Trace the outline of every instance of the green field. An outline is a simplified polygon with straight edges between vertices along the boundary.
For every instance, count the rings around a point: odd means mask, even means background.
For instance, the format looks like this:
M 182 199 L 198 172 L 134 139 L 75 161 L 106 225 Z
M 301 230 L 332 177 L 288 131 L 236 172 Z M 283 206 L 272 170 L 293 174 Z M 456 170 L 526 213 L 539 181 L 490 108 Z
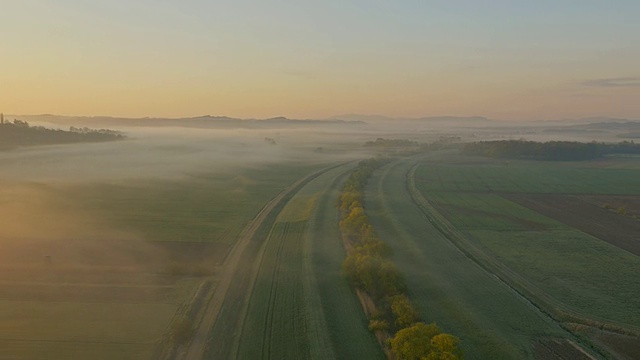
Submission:
M 0 333 L 2 337 L 0 349 L 0 358 L 97 358 L 103 359 L 118 358 L 128 359 L 152 357 L 157 345 L 157 340 L 162 336 L 176 309 L 175 304 L 155 303 L 140 303 L 136 304 L 118 303 L 49 302 L 39 301 L 4 301 L 0 302 Z
M 472 158 L 460 158 L 445 164 L 440 160 L 427 160 L 416 170 L 416 183 L 424 195 L 454 226 L 491 256 L 524 278 L 544 297 L 549 297 L 553 305 L 572 313 L 596 320 L 640 329 L 640 283 L 635 270 L 640 268 L 640 258 L 604 241 L 508 200 L 505 194 L 513 193 L 536 194 L 605 194 L 636 195 L 640 190 L 634 179 L 640 179 L 640 170 L 633 166 L 622 168 L 629 159 L 621 163 L 612 158 L 605 162 L 556 163 L 512 161 L 507 165 L 500 162 L 481 161 L 474 163 Z
M 374 336 L 367 329 L 367 322 L 356 296 L 343 277 L 340 269 L 345 255 L 338 225 L 338 215 L 336 204 L 343 183 L 349 173 L 342 173 L 334 178 L 317 202 L 316 210 L 309 222 L 305 250 L 306 267 L 311 269 L 307 277 L 312 298 L 308 302 L 308 315 L 311 320 L 309 327 L 311 339 L 324 338 L 323 342 L 312 342 L 312 358 L 361 359 L 383 359 L 384 355 Z M 321 333 L 325 327 L 328 331 L 329 339 Z M 324 346 L 329 340 L 332 347 Z M 314 347 L 319 349 L 314 353 Z
M 640 170 L 638 166 L 639 158 L 627 157 L 611 157 L 605 160 L 578 162 L 552 162 L 501 160 L 468 157 L 447 154 L 430 157 L 419 169 L 417 183 L 424 192 L 503 192 L 593 194 L 621 194 L 636 195 L 640 194 L 640 187 L 636 184 Z
M 462 339 L 461 346 L 467 359 L 509 358 L 521 359 L 534 357 L 534 341 L 541 337 L 564 337 L 569 335 L 547 317 L 503 283 L 485 271 L 461 252 L 431 224 L 414 204 L 406 186 L 406 175 L 417 160 L 402 160 L 387 165 L 375 174 L 368 184 L 365 205 L 371 220 L 380 236 L 394 250 L 394 261 L 406 277 L 410 296 L 427 322 L 435 321 L 443 330 Z
M 196 330 L 205 329 L 201 349 L 207 359 L 385 359 L 356 296 L 340 272 L 345 253 L 338 225 L 337 198 L 355 163 L 289 161 L 195 171 L 171 178 L 39 183 L 3 181 L 0 190 L 0 261 L 0 358 L 185 358 L 191 343 L 171 344 L 171 330 L 185 317 Z M 397 159 L 376 171 L 365 189 L 365 209 L 380 238 L 394 250 L 393 260 L 407 280 L 408 294 L 425 322 L 435 321 L 444 331 L 460 338 L 466 359 L 540 359 L 539 345 L 547 341 L 568 340 L 589 348 L 590 342 L 569 332 L 563 321 L 586 319 L 613 327 L 634 329 L 640 326 L 640 283 L 634 270 L 640 267 L 639 257 L 516 201 L 536 195 L 581 197 L 603 212 L 602 201 L 623 201 L 640 192 L 633 180 L 640 178 L 640 166 L 628 158 L 564 164 L 461 157 L 447 151 Z M 225 288 L 212 321 L 202 321 L 219 288 Z M 234 253 L 237 265 L 228 265 Z
M 340 264 L 344 255 L 337 227 L 337 210 L 334 202 L 340 185 L 351 165 L 345 165 L 329 171 L 308 183 L 282 208 L 257 254 L 254 265 L 247 264 L 246 269 L 254 268 L 255 276 L 244 306 L 237 307 L 236 318 L 240 320 L 226 320 L 227 330 L 237 326 L 240 336 L 236 337 L 232 331 L 222 338 L 213 338 L 207 358 L 269 359 L 380 358 L 382 354 L 372 335 L 366 328 L 366 321 L 357 300 L 340 273 Z M 229 342 L 236 346 L 225 351 L 217 346 L 228 347 Z M 224 318 L 215 323 L 218 327 Z
M 326 165 L 322 163 L 284 161 L 276 164 L 219 169 L 210 173 L 203 171 L 173 179 L 79 182 L 23 183 L 5 182 L 0 192 L 1 213 L 2 262 L 3 274 L 0 284 L 0 358 L 154 358 L 171 353 L 168 337 L 173 319 L 183 316 L 191 317 L 197 324 L 198 309 L 207 299 L 207 293 L 194 297 L 204 280 L 215 289 L 216 271 L 241 230 L 266 202 L 299 177 Z M 9 239 L 22 246 L 9 245 Z
M 307 337 L 307 320 L 305 314 L 305 299 L 303 287 L 302 256 L 303 235 L 306 225 L 306 221 L 292 222 L 277 222 L 271 230 L 251 295 L 249 306 L 239 346 L 238 358 L 243 359 L 301 359 L 310 358 L 310 344 Z
M 225 245 L 231 245 L 243 227 L 259 210 L 266 202 L 277 194 L 283 187 L 315 169 L 321 168 L 323 164 L 305 164 L 294 162 L 242 168 L 227 168 L 208 173 L 204 170 L 200 173 L 188 175 L 185 179 L 158 181 L 133 181 L 125 183 L 97 184 L 71 188 L 63 195 L 82 204 L 83 208 L 110 220 L 113 224 L 121 228 L 141 233 L 145 239 L 153 241 L 185 241 L 210 242 Z

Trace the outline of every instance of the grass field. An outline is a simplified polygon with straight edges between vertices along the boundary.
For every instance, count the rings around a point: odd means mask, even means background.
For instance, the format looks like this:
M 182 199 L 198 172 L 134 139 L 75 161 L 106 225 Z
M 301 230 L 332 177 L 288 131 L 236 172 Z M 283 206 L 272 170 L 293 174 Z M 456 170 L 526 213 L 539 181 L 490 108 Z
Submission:
M 308 302 L 309 329 L 311 339 L 326 339 L 321 344 L 331 343 L 330 351 L 327 345 L 314 351 L 317 342 L 312 341 L 311 353 L 313 359 L 384 359 L 384 354 L 372 333 L 367 330 L 367 320 L 362 311 L 361 305 L 342 275 L 340 270 L 345 254 L 338 225 L 338 215 L 336 204 L 343 183 L 349 173 L 333 174 L 333 179 L 317 202 L 316 209 L 308 224 L 308 231 L 305 243 L 305 256 L 307 268 L 311 270 L 306 277 L 311 298 Z M 328 332 L 328 340 L 321 334 L 326 328 Z
M 639 189 L 634 183 L 640 176 L 638 158 L 614 157 L 584 162 L 558 162 L 502 161 L 490 159 L 434 154 L 425 158 L 416 171 L 415 182 L 421 193 L 454 230 L 468 245 L 473 257 L 501 274 L 509 282 L 561 321 L 578 322 L 617 331 L 636 333 L 640 330 L 640 283 L 635 270 L 640 268 L 636 234 L 640 227 L 633 213 Z M 627 358 L 620 354 L 629 353 L 629 341 L 612 333 L 592 337 L 593 332 L 578 330 L 618 357 Z M 621 207 L 630 211 L 616 211 Z M 608 345 L 601 339 L 609 339 Z
M 303 237 L 306 225 L 305 221 L 292 222 L 277 222 L 272 229 L 260 263 L 258 275 L 253 288 L 238 353 L 238 359 L 310 359 L 310 346 L 307 336 L 307 322 L 305 314 L 305 301 L 302 276 L 302 253 Z
M 159 342 L 179 305 L 188 300 L 183 297 L 192 291 L 192 284 L 175 284 L 161 288 L 166 293 L 160 296 L 156 286 L 149 285 L 129 285 L 125 292 L 121 287 L 86 285 L 76 285 L 75 291 L 58 294 L 54 300 L 41 296 L 51 292 L 42 285 L 33 287 L 31 292 L 20 288 L 11 290 L 20 292 L 22 296 L 32 295 L 32 299 L 0 300 L 0 358 L 30 359 L 35 358 L 61 359 L 68 358 L 152 358 Z M 100 295 L 112 291 L 126 293 L 126 299 L 121 295 L 117 298 Z M 149 296 L 149 292 L 155 292 L 154 296 Z M 37 289 L 37 295 L 32 292 Z
M 603 209 L 576 202 L 575 208 L 566 207 L 550 218 L 509 199 L 516 197 L 533 198 L 542 192 L 546 198 L 557 200 L 559 206 L 566 194 L 607 194 L 632 195 L 640 191 L 633 179 L 640 179 L 640 170 L 634 167 L 624 168 L 614 158 L 608 159 L 610 167 L 603 167 L 602 161 L 594 163 L 586 162 L 558 164 L 542 162 L 538 163 L 511 161 L 508 166 L 484 161 L 473 164 L 473 158 L 460 159 L 449 165 L 427 161 L 418 168 L 416 183 L 425 196 L 453 225 L 479 244 L 490 254 L 525 278 L 561 304 L 583 315 L 599 320 L 640 328 L 640 282 L 634 269 L 640 268 L 640 258 L 608 243 L 608 236 L 613 236 L 614 230 L 601 232 L 601 239 L 584 233 L 578 217 L 573 227 L 561 222 L 566 213 L 588 210 L 595 213 L 593 217 L 583 216 L 583 226 L 604 225 L 607 216 L 598 215 Z M 454 184 L 461 191 L 452 191 L 450 184 Z M 615 218 L 619 215 L 605 214 Z M 627 158 L 622 164 L 628 164 Z
M 323 359 L 340 358 L 365 359 L 378 358 L 382 355 L 373 337 L 366 328 L 366 322 L 355 297 L 340 274 L 340 264 L 344 256 L 337 228 L 337 211 L 334 200 L 340 185 L 351 165 L 345 165 L 329 171 L 305 185 L 286 204 L 278 214 L 265 240 L 261 242 L 262 250 L 256 253 L 255 264 L 246 264 L 245 269 L 254 268 L 255 277 L 245 307 L 237 306 L 236 317 L 242 320 L 240 324 L 231 318 L 226 320 L 228 335 L 212 340 L 207 358 L 270 359 Z M 229 343 L 236 344 L 235 349 L 221 350 L 216 343 L 228 348 Z M 217 321 L 213 331 L 220 336 L 221 332 L 215 330 L 223 326 Z
M 463 192 L 538 193 L 589 194 L 614 194 L 639 195 L 640 191 L 636 180 L 640 171 L 637 164 L 627 157 L 618 158 L 614 157 L 591 162 L 547 162 L 503 160 L 446 155 L 432 158 L 418 170 L 418 182 L 421 189 L 426 192 Z
M 434 321 L 445 331 L 461 338 L 461 346 L 467 359 L 486 359 L 491 358 L 518 359 L 535 358 L 535 342 L 542 337 L 566 338 L 570 336 L 550 319 L 498 279 L 484 271 L 477 264 L 462 253 L 429 222 L 421 211 L 415 206 L 406 186 L 406 176 L 416 159 L 398 161 L 386 166 L 376 173 L 368 184 L 365 205 L 371 220 L 382 239 L 394 249 L 394 261 L 406 277 L 410 296 L 417 305 L 426 322 Z
M 174 320 L 187 316 L 197 326 L 217 288 L 221 288 L 225 265 L 247 225 L 254 222 L 267 202 L 275 205 L 258 224 L 242 251 L 210 331 L 205 359 L 381 359 L 385 357 L 371 332 L 358 300 L 339 271 L 345 255 L 338 227 L 337 200 L 342 184 L 356 163 L 340 165 L 296 185 L 290 185 L 329 164 L 295 161 L 193 172 L 173 178 L 100 181 L 36 183 L 0 182 L 0 323 L 0 358 L 172 358 L 186 353 L 167 342 Z M 465 158 L 446 153 L 397 160 L 376 172 L 366 188 L 366 210 L 379 234 L 395 251 L 394 261 L 406 277 L 410 296 L 427 322 L 434 321 L 444 330 L 461 338 L 466 359 L 507 358 L 542 358 L 554 349 L 570 349 L 568 341 L 581 342 L 512 287 L 465 254 L 429 220 L 408 187 L 407 176 L 417 163 L 415 183 L 422 194 L 456 230 L 499 265 L 508 268 L 560 308 L 619 326 L 640 326 L 640 283 L 634 270 L 640 268 L 638 257 L 597 237 L 597 229 L 573 223 L 575 218 L 554 216 L 543 207 L 555 207 L 554 197 L 564 196 L 563 209 L 570 210 L 574 200 L 589 204 L 590 224 L 606 216 L 608 223 L 634 226 L 640 168 L 632 159 L 611 158 L 595 162 L 556 164 Z M 608 333 L 581 331 L 599 344 L 623 343 L 628 353 L 629 339 L 611 338 Z M 619 206 L 629 210 L 624 216 L 617 213 Z
M 134 181 L 127 183 L 95 184 L 79 188 L 75 186 L 63 196 L 81 201 L 85 210 L 95 212 L 110 220 L 120 228 L 142 233 L 145 239 L 155 241 L 186 241 L 209 242 L 227 245 L 232 244 L 242 228 L 268 200 L 275 196 L 283 187 L 315 169 L 321 168 L 323 164 L 284 163 L 266 166 L 254 166 L 240 169 L 234 168 L 208 173 L 204 170 L 200 173 L 190 175 L 184 179 L 172 181 Z
M 267 201 L 299 177 L 325 165 L 321 163 L 282 162 L 277 164 L 231 168 L 210 173 L 203 171 L 179 178 L 150 180 L 34 183 L 3 182 L 0 191 L 0 258 L 3 270 L 0 280 L 0 358 L 157 358 L 169 345 L 167 335 L 173 320 L 180 316 L 196 316 L 203 299 L 191 304 L 198 287 L 205 281 L 215 288 L 216 272 L 239 232 Z

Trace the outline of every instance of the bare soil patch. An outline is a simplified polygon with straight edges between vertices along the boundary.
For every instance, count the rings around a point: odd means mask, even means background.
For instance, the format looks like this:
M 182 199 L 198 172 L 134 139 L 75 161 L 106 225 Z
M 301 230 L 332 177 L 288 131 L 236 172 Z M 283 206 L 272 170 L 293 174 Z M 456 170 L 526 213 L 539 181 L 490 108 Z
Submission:
M 607 208 L 612 211 L 617 212 L 621 208 L 625 210 L 625 215 L 633 217 L 634 215 L 640 217 L 640 196 L 617 196 L 595 195 L 580 196 L 581 198 L 588 202 L 600 207 Z
M 640 221 L 630 217 L 620 215 L 587 201 L 579 196 L 548 194 L 505 194 L 504 197 L 521 205 L 531 209 L 600 239 L 640 257 Z

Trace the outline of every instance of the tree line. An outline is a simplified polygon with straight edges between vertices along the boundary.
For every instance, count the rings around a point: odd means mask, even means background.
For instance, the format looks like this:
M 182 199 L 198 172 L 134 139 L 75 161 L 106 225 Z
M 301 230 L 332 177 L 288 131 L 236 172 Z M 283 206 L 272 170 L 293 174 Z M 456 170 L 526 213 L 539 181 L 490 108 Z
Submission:
M 85 142 L 99 142 L 123 139 L 126 137 L 121 133 L 116 131 L 105 129 L 95 130 L 87 128 L 79 128 L 71 127 L 69 131 L 55 129 L 51 129 L 41 126 L 30 126 L 28 122 L 15 119 L 13 122 L 3 121 L 0 125 L 0 147 L 5 148 L 10 148 L 18 146 L 39 145 L 63 144 Z
M 640 144 L 636 144 L 632 141 L 625 141 L 617 143 L 605 143 L 591 142 L 587 143 L 568 141 L 558 141 L 540 142 L 521 140 L 502 140 L 498 141 L 484 141 L 465 144 L 462 150 L 462 154 L 502 158 L 555 161 L 576 161 L 593 159 L 599 157 L 610 154 L 640 154 Z
M 375 170 L 390 160 L 383 158 L 376 158 L 361 161 L 346 181 L 339 199 L 341 219 L 339 225 L 347 253 L 341 269 L 349 284 L 372 300 L 374 309 L 369 309 L 369 329 L 375 333 L 377 338 L 381 340 L 387 354 L 393 354 L 397 359 L 408 360 L 454 360 L 463 358 L 458 345 L 460 340 L 452 335 L 443 333 L 434 323 L 428 324 L 421 321 L 419 313 L 408 297 L 404 278 L 392 260 L 392 249 L 378 237 L 364 209 L 364 189 L 367 181 Z
M 390 148 L 411 148 L 418 147 L 419 142 L 406 139 L 392 139 L 378 138 L 374 141 L 369 141 L 365 142 L 364 146 L 367 147 Z

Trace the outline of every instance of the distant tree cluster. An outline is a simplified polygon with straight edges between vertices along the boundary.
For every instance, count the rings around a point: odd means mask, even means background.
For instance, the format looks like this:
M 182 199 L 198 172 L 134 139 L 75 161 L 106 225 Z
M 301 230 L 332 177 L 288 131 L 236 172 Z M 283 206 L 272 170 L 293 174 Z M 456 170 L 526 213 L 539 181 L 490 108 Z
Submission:
M 391 348 L 398 359 L 405 360 L 454 360 L 462 358 L 462 354 L 458 346 L 459 342 L 458 338 L 452 335 L 444 333 L 434 324 L 415 323 L 413 325 L 398 331 L 394 337 L 390 340 Z
M 123 134 L 119 132 L 106 129 L 94 130 L 86 128 L 77 128 L 71 127 L 70 131 L 51 129 L 40 126 L 30 126 L 28 122 L 19 120 L 15 120 L 12 122 L 4 122 L 0 124 L 0 148 L 11 148 L 19 146 L 61 144 L 87 142 L 99 142 L 117 140 L 125 138 Z
M 426 152 L 439 150 L 449 148 L 458 147 L 462 137 L 456 136 L 440 136 L 438 139 L 430 143 L 425 143 L 420 145 L 419 150 L 421 152 Z
M 81 127 L 83 128 L 78 127 L 70 126 L 70 132 L 78 133 L 83 134 L 104 134 L 118 136 L 122 136 L 122 133 L 118 131 L 107 129 L 91 129 L 87 127 Z
M 435 324 L 426 324 L 420 321 L 418 312 L 406 294 L 407 290 L 403 276 L 391 259 L 392 251 L 376 234 L 363 207 L 365 185 L 374 170 L 386 163 L 387 159 L 378 158 L 361 161 L 347 180 L 340 197 L 339 202 L 341 213 L 340 229 L 347 248 L 347 255 L 343 263 L 343 273 L 353 287 L 365 292 L 375 302 L 376 312 L 371 314 L 369 329 L 376 333 L 395 334 L 386 344 L 398 359 L 441 359 L 454 360 L 463 358 L 458 347 L 459 339 L 449 334 L 443 334 Z
M 363 145 L 366 147 L 375 147 L 387 149 L 390 148 L 411 148 L 416 147 L 420 144 L 416 141 L 404 139 L 392 139 L 378 138 L 374 141 L 368 141 Z
M 561 141 L 539 142 L 520 140 L 502 140 L 500 141 L 485 141 L 466 144 L 462 149 L 462 153 L 468 155 L 476 155 L 503 158 L 555 161 L 576 161 L 593 159 L 608 154 L 640 154 L 640 144 L 636 144 L 632 141 L 625 141 L 618 143 L 603 143 L 593 142 L 585 143 L 579 142 Z

